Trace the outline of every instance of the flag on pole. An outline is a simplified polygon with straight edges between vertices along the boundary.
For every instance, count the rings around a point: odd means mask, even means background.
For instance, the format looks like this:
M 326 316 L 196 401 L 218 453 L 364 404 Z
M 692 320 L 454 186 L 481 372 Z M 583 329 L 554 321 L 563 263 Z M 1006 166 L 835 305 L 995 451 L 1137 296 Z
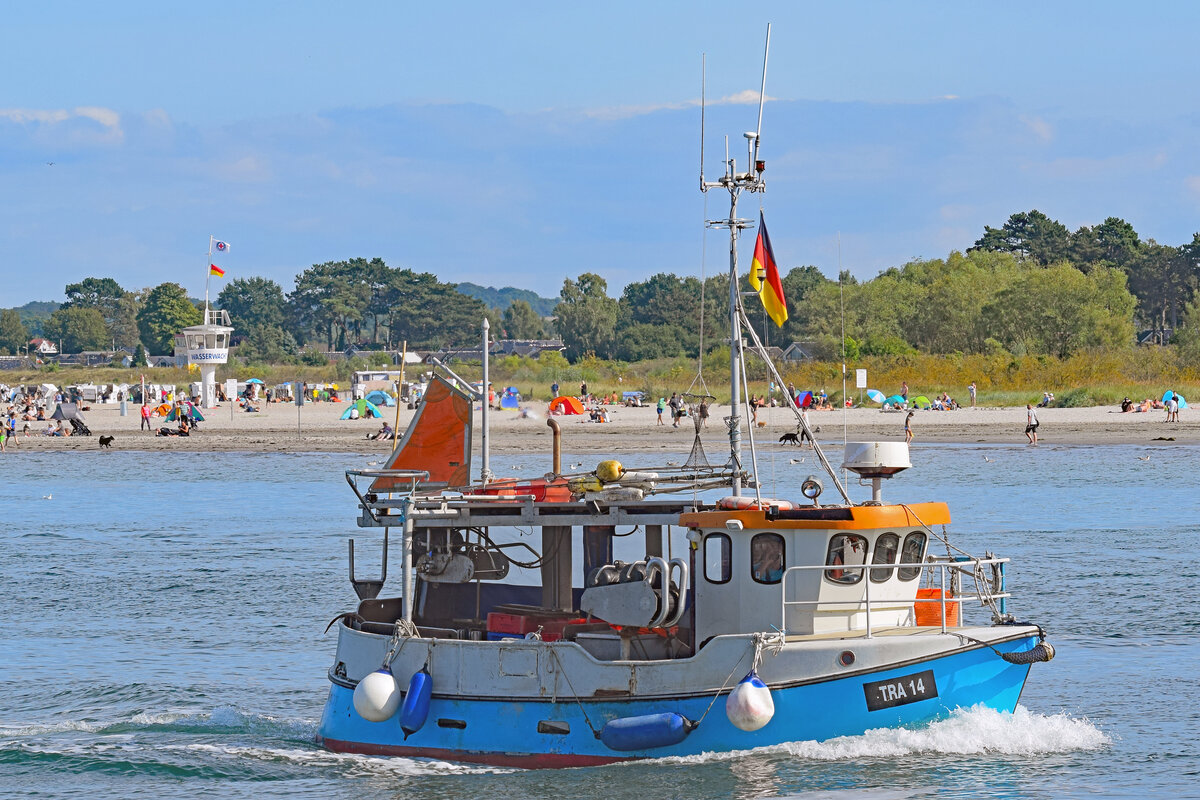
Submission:
M 760 223 L 750 275 L 750 283 L 758 293 L 768 315 L 779 327 L 788 319 L 787 307 L 780 278 L 762 213 L 760 211 Z
M 230 246 L 227 242 L 220 240 L 213 240 L 213 251 L 219 253 L 226 253 L 230 251 Z
M 224 277 L 225 271 L 216 265 L 210 264 L 210 276 Z

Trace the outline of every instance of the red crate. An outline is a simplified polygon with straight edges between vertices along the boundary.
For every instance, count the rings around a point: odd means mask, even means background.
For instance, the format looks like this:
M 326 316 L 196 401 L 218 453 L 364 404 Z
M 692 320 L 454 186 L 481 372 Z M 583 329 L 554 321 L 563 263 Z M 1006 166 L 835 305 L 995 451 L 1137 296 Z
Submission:
M 568 624 L 579 624 L 586 623 L 586 619 L 576 618 L 571 615 L 551 616 L 516 614 L 500 612 L 489 612 L 487 622 L 487 627 L 489 634 L 493 633 L 522 636 L 542 628 L 542 640 L 547 641 L 555 641 L 561 638 L 563 630 Z

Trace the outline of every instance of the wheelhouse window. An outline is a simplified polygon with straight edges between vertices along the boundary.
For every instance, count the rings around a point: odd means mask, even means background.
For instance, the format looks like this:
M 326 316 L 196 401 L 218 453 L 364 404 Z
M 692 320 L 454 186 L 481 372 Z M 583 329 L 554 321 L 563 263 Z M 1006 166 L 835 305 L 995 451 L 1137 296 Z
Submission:
M 825 573 L 826 578 L 835 583 L 850 585 L 858 583 L 862 577 L 863 570 L 850 567 L 859 567 L 866 563 L 868 547 L 866 538 L 857 534 L 836 534 L 831 538 L 826 563 L 829 568 Z
M 897 561 L 897 557 L 900 547 L 900 539 L 897 533 L 883 533 L 876 540 L 871 564 L 880 565 L 894 565 Z M 870 580 L 877 583 L 887 581 L 897 571 L 893 569 L 871 569 L 870 574 Z
M 905 537 L 900 562 L 908 564 L 915 564 L 923 561 L 927 540 L 926 534 L 922 532 L 912 532 Z M 921 571 L 921 567 L 911 566 L 907 567 L 901 567 L 898 571 L 900 580 L 909 581 L 917 578 Z
M 754 536 L 751 541 L 751 576 L 755 582 L 766 584 L 778 584 L 782 579 L 786 563 L 784 538 L 780 535 L 775 533 L 761 533 Z
M 704 572 L 706 580 L 711 583 L 726 583 L 732 578 L 732 568 L 731 561 L 732 547 L 730 537 L 723 533 L 711 533 L 704 539 Z

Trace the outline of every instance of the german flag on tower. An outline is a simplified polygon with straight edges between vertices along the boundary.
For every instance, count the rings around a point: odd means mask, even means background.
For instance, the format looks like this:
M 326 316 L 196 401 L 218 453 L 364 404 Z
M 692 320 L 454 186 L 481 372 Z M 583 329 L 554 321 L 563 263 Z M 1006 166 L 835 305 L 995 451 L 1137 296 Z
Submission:
M 760 225 L 750 275 L 750 283 L 758 293 L 768 315 L 779 327 L 788 319 L 787 307 L 780 278 L 762 213 L 760 211 Z

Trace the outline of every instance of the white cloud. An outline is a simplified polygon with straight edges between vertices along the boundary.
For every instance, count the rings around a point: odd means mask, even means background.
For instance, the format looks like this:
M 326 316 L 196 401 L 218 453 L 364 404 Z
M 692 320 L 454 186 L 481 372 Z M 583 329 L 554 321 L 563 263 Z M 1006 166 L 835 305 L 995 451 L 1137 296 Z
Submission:
M 119 129 L 120 123 L 120 114 L 108 108 L 87 106 L 74 108 L 75 115 L 91 119 L 106 127 L 114 129 Z
M 1052 125 L 1040 117 L 1025 115 L 1021 115 L 1019 119 L 1029 130 L 1043 142 L 1048 143 L 1054 139 L 1054 130 Z
M 22 124 L 30 122 L 51 123 L 63 122 L 71 117 L 70 112 L 63 110 L 16 109 L 0 109 L 0 117 L 15 123 Z
M 701 102 L 698 98 L 685 101 L 669 103 L 608 107 L 585 110 L 584 115 L 592 119 L 614 120 L 646 115 L 665 110 L 677 110 L 700 107 Z M 705 100 L 705 104 L 710 106 L 731 105 L 756 105 L 759 101 L 759 91 L 748 89 L 725 97 Z M 766 103 L 777 99 L 768 95 L 763 99 Z

